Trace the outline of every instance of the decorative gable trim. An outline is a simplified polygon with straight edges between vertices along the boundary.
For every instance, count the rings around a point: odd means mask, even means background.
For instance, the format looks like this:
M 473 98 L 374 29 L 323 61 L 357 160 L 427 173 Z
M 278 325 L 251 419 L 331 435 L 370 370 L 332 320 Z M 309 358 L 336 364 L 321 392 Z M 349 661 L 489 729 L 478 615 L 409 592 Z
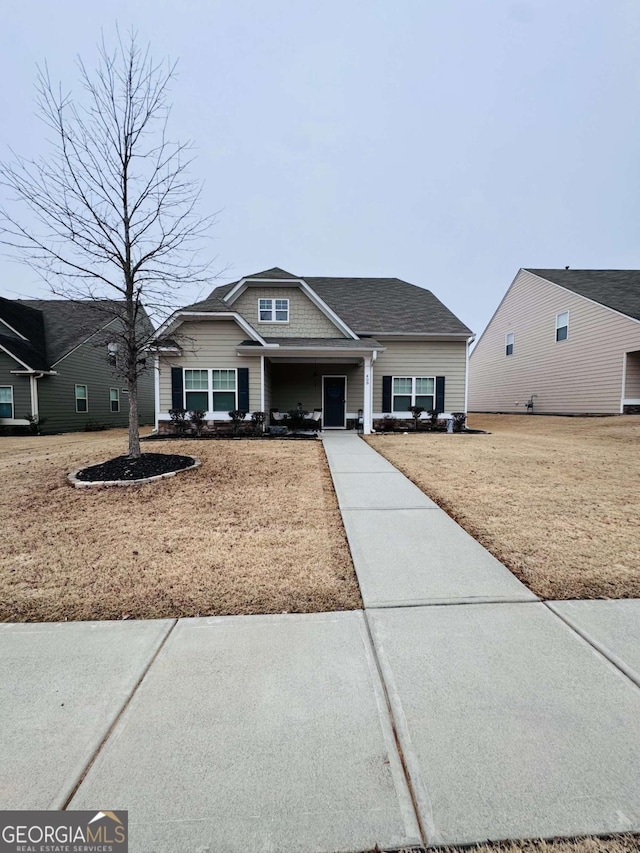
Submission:
M 358 336 L 329 306 L 305 280 L 300 278 L 280 279 L 252 278 L 242 278 L 223 298 L 227 304 L 231 305 L 251 286 L 288 287 L 297 286 L 309 299 L 344 335 L 354 340 L 359 340 Z
M 28 339 L 16 329 L 10 325 L 7 321 L 0 317 L 0 322 L 21 339 L 26 342 Z
M 178 311 L 160 326 L 154 335 L 152 340 L 157 340 L 165 335 L 169 334 L 180 326 L 181 324 L 190 319 L 200 319 L 221 318 L 234 320 L 237 324 L 251 339 L 256 341 L 266 348 L 277 348 L 278 344 L 269 344 L 265 340 L 241 315 L 236 312 L 188 311 Z

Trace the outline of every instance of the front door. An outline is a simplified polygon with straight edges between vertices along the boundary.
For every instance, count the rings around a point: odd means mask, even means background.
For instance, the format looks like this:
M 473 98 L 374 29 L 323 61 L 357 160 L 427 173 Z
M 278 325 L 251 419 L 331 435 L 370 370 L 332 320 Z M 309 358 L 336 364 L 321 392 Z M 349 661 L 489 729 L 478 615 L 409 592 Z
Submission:
M 323 427 L 328 428 L 345 427 L 345 399 L 346 377 L 342 376 L 324 376 L 324 383 L 323 416 Z

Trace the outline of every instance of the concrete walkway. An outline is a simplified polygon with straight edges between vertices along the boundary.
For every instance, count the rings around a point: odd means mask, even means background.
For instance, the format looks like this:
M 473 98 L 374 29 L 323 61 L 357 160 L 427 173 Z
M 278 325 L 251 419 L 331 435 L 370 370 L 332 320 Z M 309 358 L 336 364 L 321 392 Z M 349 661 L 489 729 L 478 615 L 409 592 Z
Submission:
M 354 434 L 325 435 L 325 445 L 365 601 L 365 612 L 42 625 L 0 625 L 0 808 L 128 809 L 132 853 L 210 852 L 329 853 L 499 839 L 640 830 L 640 601 L 541 603 L 412 484 Z

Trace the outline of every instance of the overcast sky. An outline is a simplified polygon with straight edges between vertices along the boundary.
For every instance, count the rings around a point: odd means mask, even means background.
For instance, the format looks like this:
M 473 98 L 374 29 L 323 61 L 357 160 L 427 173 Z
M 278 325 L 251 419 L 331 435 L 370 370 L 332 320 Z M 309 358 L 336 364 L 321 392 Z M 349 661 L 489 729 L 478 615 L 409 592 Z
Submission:
M 76 89 L 75 55 L 92 65 L 102 28 L 111 42 L 116 28 L 135 27 L 158 59 L 168 55 L 179 60 L 179 75 L 173 87 L 172 136 L 195 141 L 198 153 L 194 174 L 205 181 L 203 212 L 220 211 L 214 242 L 215 268 L 226 270 L 220 284 L 275 265 L 301 275 L 396 276 L 430 289 L 476 332 L 480 334 L 519 267 L 640 268 L 640 3 L 636 0 L 247 0 L 105 0 L 100 3 L 75 0 L 3 0 L 0 36 L 0 156 L 5 160 L 8 145 L 28 156 L 47 152 L 43 128 L 33 115 L 35 65 L 47 60 L 52 77 Z M 9 297 L 45 294 L 32 271 L 0 258 L 0 293 Z M 198 295 L 187 291 L 183 303 Z

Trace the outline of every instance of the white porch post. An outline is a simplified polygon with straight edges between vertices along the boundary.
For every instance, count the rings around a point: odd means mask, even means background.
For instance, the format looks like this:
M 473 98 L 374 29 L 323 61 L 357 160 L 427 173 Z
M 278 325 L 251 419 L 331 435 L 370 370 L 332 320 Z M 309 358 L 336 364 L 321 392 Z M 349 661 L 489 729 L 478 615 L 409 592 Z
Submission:
M 364 366 L 363 422 L 363 433 L 367 435 L 371 434 L 372 428 L 372 369 L 371 371 L 372 360 L 370 356 L 363 358 Z
M 262 354 L 260 365 L 260 386 L 261 384 L 260 393 L 260 398 L 261 400 L 260 409 L 263 413 L 265 410 L 265 358 Z

